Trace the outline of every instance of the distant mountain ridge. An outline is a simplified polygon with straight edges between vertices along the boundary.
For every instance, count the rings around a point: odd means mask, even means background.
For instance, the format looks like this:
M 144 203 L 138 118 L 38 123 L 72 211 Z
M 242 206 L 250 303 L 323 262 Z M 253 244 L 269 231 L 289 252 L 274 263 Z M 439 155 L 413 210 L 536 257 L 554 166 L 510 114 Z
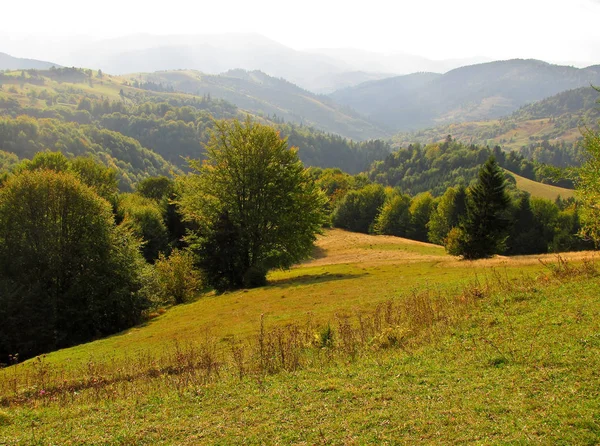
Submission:
M 550 143 L 570 146 L 581 139 L 581 127 L 597 128 L 600 117 L 600 93 L 588 86 L 562 92 L 534 103 L 523 106 L 509 115 L 498 119 L 446 124 L 430 128 L 396 134 L 392 139 L 397 146 L 406 146 L 413 143 L 427 144 L 444 141 L 449 134 L 456 140 L 464 143 L 483 144 L 491 146 L 498 145 L 510 150 L 517 150 L 527 146 Z
M 472 63 L 478 63 L 489 60 L 481 57 L 466 59 L 444 60 L 432 60 L 419 56 L 398 53 L 388 54 L 352 49 L 320 49 L 296 50 L 259 34 L 251 33 L 233 33 L 205 35 L 163 35 L 139 34 L 95 41 L 83 38 L 63 40 L 53 45 L 48 42 L 42 42 L 35 45 L 30 44 L 28 54 L 53 54 L 53 59 L 66 66 L 76 66 L 102 70 L 111 74 L 124 74 L 132 72 L 148 72 L 181 69 L 194 69 L 210 74 L 215 74 L 239 68 L 251 71 L 260 70 L 274 77 L 281 77 L 315 93 L 328 93 L 370 79 L 379 78 L 420 71 L 445 72 L 453 68 Z M 13 48 L 9 42 L 5 42 L 5 48 Z M 355 73 L 369 73 L 363 77 Z
M 31 69 L 48 69 L 53 66 L 56 67 L 60 67 L 60 65 L 50 62 L 43 61 L 39 60 L 14 57 L 8 54 L 0 52 L 0 70 L 8 70 Z
M 150 73 L 136 73 L 128 76 L 132 82 L 140 81 L 171 87 L 177 91 L 201 96 L 206 95 L 228 101 L 243 109 L 267 116 L 280 118 L 293 123 L 309 125 L 321 130 L 357 140 L 364 140 L 391 136 L 348 107 L 338 105 L 327 96 L 317 95 L 301 88 L 285 80 L 272 77 L 261 71 L 249 71 L 237 69 L 217 75 L 213 75 L 191 70 L 166 71 Z
M 522 106 L 567 90 L 600 83 L 600 66 L 593 66 L 581 69 L 551 64 L 536 60 L 514 59 L 462 67 L 438 76 L 428 73 L 415 74 L 368 82 L 332 93 L 330 97 L 340 103 L 351 107 L 380 125 L 395 131 L 406 131 L 454 122 L 472 121 L 498 118 L 509 114 Z

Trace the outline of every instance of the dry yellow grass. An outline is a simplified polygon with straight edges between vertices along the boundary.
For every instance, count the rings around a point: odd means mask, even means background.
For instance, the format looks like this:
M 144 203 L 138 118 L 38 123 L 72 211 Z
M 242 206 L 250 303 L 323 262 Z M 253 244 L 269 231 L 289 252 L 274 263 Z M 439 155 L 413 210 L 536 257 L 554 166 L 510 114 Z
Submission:
M 509 173 L 516 178 L 516 184 L 518 188 L 531 194 L 532 197 L 542 198 L 554 201 L 559 196 L 565 199 L 570 198 L 574 196 L 574 190 L 555 186 L 542 183 L 531 180 L 510 172 Z
M 317 266 L 348 264 L 354 264 L 364 266 L 371 266 L 387 264 L 399 264 L 422 262 L 433 262 L 439 267 L 480 268 L 512 267 L 538 265 L 556 262 L 558 257 L 571 261 L 595 260 L 598 256 L 598 251 L 585 251 L 556 254 L 545 254 L 514 256 L 509 257 L 498 255 L 493 258 L 467 261 L 446 254 L 443 247 L 436 245 L 393 236 L 371 235 L 349 232 L 332 228 L 319 237 L 316 243 L 316 255 L 314 259 L 297 266 L 295 269 Z
M 402 263 L 428 260 L 437 261 L 446 256 L 444 248 L 433 244 L 416 241 L 398 237 L 378 235 L 378 236 L 349 232 L 337 229 L 325 231 L 325 234 L 319 237 L 316 244 L 315 259 L 306 262 L 301 266 L 319 266 L 343 264 L 352 264 L 371 265 L 381 263 L 398 262 Z

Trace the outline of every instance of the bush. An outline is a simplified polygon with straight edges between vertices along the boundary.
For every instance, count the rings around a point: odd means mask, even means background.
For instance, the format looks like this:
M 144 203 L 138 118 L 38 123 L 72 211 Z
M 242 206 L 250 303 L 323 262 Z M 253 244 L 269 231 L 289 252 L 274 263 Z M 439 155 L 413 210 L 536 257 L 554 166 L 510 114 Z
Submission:
M 168 258 L 161 253 L 154 265 L 153 284 L 151 291 L 154 300 L 162 304 L 179 304 L 191 301 L 197 294 L 203 286 L 201 272 L 194 267 L 194 257 L 189 251 L 181 250 L 174 250 Z

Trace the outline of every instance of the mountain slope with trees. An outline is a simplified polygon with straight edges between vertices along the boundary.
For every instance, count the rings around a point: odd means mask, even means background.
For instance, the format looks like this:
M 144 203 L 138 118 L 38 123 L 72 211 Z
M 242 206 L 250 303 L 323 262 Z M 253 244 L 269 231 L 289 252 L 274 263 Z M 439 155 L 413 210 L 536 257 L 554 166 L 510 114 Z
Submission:
M 558 94 L 521 107 L 510 115 L 496 120 L 456 123 L 410 132 L 397 133 L 392 139 L 394 145 L 403 147 L 413 143 L 425 144 L 444 141 L 449 134 L 455 140 L 468 144 L 500 145 L 505 149 L 519 151 L 528 158 L 562 167 L 577 165 L 581 164 L 581 152 L 577 144 L 582 138 L 581 127 L 595 128 L 600 118 L 600 106 L 598 102 L 600 95 L 594 88 L 588 86 L 562 92 Z
M 222 99 L 234 104 L 240 108 L 265 117 L 274 117 L 297 124 L 308 125 L 330 133 L 336 133 L 348 138 L 363 140 L 384 137 L 389 135 L 348 107 L 342 107 L 327 97 L 313 94 L 285 80 L 272 77 L 260 71 L 248 71 L 237 69 L 218 75 L 209 75 L 196 71 L 187 70 L 128 75 L 132 82 L 157 84 L 190 94 L 201 96 L 208 95 L 212 97 Z
M 119 168 L 121 177 L 131 177 L 122 184 L 126 190 L 146 175 L 168 175 L 170 171 L 187 167 L 185 157 L 202 158 L 215 119 L 242 119 L 248 114 L 276 128 L 289 139 L 290 145 L 299 147 L 299 156 L 305 165 L 342 168 L 351 174 L 366 170 L 373 161 L 384 158 L 391 150 L 389 144 L 380 140 L 356 142 L 306 126 L 284 123 L 278 118 L 259 117 L 230 103 L 207 95 L 199 96 L 173 91 L 163 85 L 147 82 L 132 86 L 131 79 L 108 75 L 98 71 L 70 68 L 44 70 L 24 70 L 0 73 L 0 118 L 5 123 L 4 132 L 0 134 L 0 149 L 26 158 L 40 150 L 60 150 L 67 154 L 78 155 L 88 154 Z M 89 137 L 93 129 L 95 137 L 102 135 L 107 146 L 97 145 Z M 21 126 L 28 137 L 17 138 L 20 132 L 8 129 Z M 15 162 L 4 156 L 0 165 L 7 167 Z M 125 151 L 116 149 L 116 143 L 130 147 Z M 84 131 L 88 136 L 78 139 L 73 136 Z M 38 138 L 36 129 L 43 128 L 42 137 Z M 58 144 L 68 134 L 68 142 Z M 99 155 L 102 151 L 106 152 L 106 160 Z M 29 119 L 19 118 L 25 114 Z
M 339 103 L 351 106 L 375 122 L 395 131 L 406 131 L 445 123 L 494 119 L 508 114 L 529 103 L 540 100 L 564 91 L 600 83 L 600 65 L 582 69 L 555 65 L 540 61 L 515 59 L 462 67 L 439 76 L 421 77 L 424 82 L 409 88 L 399 88 L 398 84 L 402 85 L 407 82 L 405 76 L 366 83 L 335 92 L 330 96 Z

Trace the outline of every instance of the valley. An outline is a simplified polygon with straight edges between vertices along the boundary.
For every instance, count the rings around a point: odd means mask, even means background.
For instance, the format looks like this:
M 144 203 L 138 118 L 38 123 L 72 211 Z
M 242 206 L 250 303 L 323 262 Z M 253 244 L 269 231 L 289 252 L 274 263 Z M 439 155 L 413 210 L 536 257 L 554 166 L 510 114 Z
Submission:
M 107 0 L 93 9 L 61 1 L 23 6 L 9 1 L 3 8 L 6 19 L 0 34 L 0 445 L 395 444 L 600 444 L 600 269 L 597 250 L 600 243 L 600 36 L 595 21 L 600 9 L 598 0 L 556 4 L 536 0 L 495 5 L 467 1 L 358 4 L 333 1 L 293 5 L 271 1 L 142 5 Z

